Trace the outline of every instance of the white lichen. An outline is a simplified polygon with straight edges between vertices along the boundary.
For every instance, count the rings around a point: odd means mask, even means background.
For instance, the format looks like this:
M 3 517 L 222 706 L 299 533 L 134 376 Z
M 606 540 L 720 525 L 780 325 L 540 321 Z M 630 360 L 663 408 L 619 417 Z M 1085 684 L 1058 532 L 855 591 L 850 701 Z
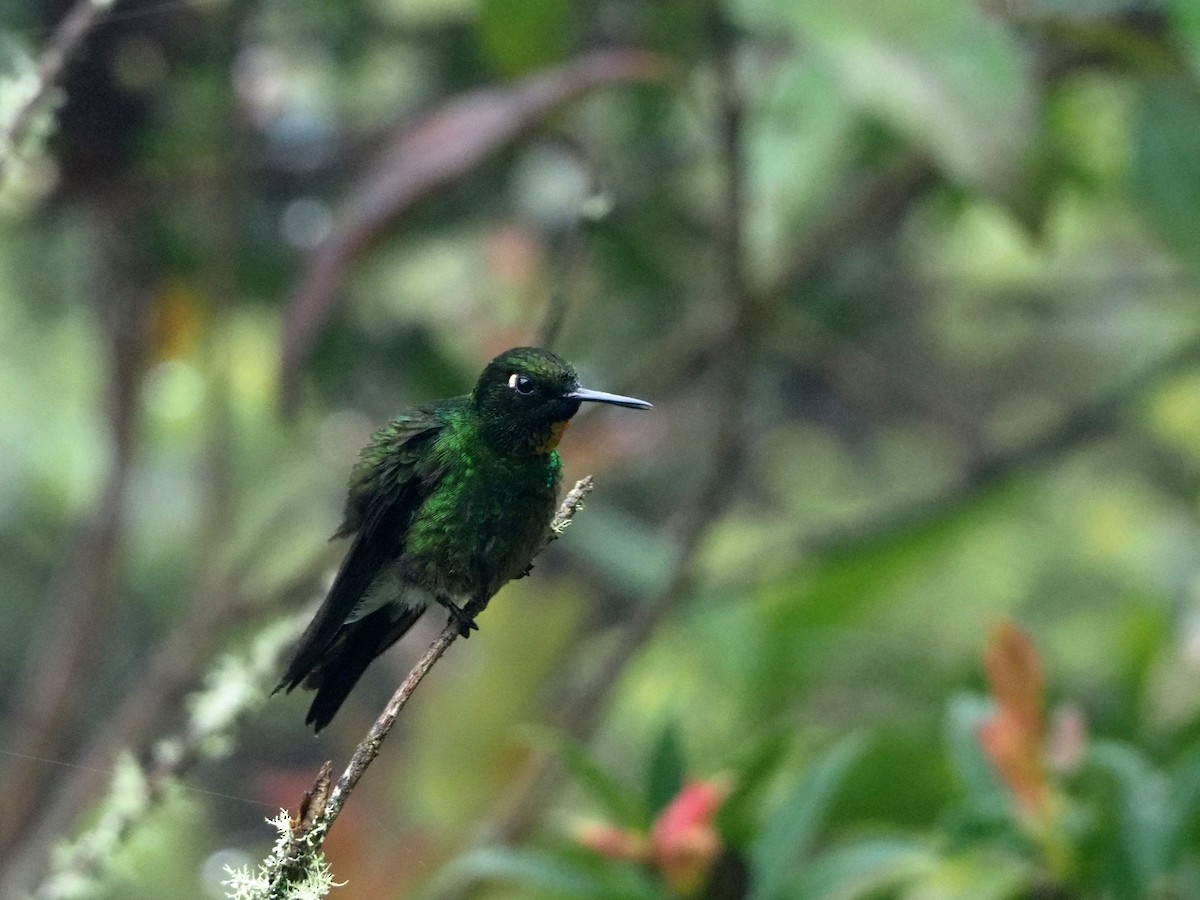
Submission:
M 343 884 L 334 881 L 329 865 L 318 848 L 320 837 L 311 832 L 301 844 L 299 853 L 293 844 L 290 817 L 286 810 L 281 810 L 277 816 L 267 821 L 277 830 L 276 841 L 270 853 L 254 872 L 247 867 L 238 869 L 225 867 L 229 878 L 221 883 L 227 888 L 226 897 L 230 900 L 318 900 L 327 896 L 330 890 Z M 280 879 L 285 868 L 289 870 L 287 880 Z
M 258 709 L 265 703 L 267 695 L 263 690 L 263 683 L 276 676 L 281 654 L 296 638 L 301 623 L 299 618 L 291 617 L 269 626 L 257 635 L 250 647 L 242 654 L 230 654 L 220 659 L 209 672 L 204 689 L 191 696 L 187 702 L 189 715 L 188 732 L 198 736 L 223 736 L 228 734 L 240 718 Z M 226 747 L 212 747 L 210 756 L 221 756 Z
M 94 825 L 72 841 L 61 844 L 53 853 L 51 874 L 36 893 L 37 900 L 74 900 L 95 895 L 100 888 L 103 862 L 112 858 L 122 846 L 132 824 L 143 818 L 150 804 L 150 792 L 145 773 L 131 754 L 122 753 L 115 762 L 109 793 L 100 808 L 100 814 Z
M 0 43 L 0 135 L 8 137 L 14 123 L 31 103 L 35 102 L 43 86 L 37 71 L 37 64 L 29 52 L 11 40 L 5 40 Z M 0 144 L 0 153 L 8 153 L 10 148 Z

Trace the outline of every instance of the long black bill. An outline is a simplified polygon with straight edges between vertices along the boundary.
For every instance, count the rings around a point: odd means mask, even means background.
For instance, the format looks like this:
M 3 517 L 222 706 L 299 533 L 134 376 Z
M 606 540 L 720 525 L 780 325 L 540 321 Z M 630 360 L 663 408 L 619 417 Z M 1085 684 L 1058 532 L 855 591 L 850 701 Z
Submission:
M 582 388 L 578 388 L 565 396 L 571 399 L 604 403 L 638 409 L 652 409 L 652 404 L 642 400 L 600 391 L 596 391 Z

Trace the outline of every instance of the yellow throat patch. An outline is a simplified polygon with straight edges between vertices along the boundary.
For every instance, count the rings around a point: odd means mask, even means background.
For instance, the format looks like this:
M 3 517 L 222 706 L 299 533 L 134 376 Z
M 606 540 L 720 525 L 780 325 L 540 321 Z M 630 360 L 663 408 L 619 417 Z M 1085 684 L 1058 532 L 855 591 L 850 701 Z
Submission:
M 548 433 L 546 440 L 536 448 L 536 452 L 540 454 L 549 453 L 556 449 L 563 435 L 569 426 L 571 421 L 567 420 L 552 425 Z

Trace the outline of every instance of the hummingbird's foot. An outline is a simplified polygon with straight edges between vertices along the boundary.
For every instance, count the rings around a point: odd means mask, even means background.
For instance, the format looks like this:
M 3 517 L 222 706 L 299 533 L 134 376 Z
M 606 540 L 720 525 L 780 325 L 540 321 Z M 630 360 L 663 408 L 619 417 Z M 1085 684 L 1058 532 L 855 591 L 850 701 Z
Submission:
M 463 609 L 451 601 L 446 601 L 444 605 L 449 614 L 449 622 L 454 623 L 458 626 L 459 635 L 465 639 L 469 638 L 471 630 L 478 630 L 478 626 L 475 621 L 474 617 L 470 615 Z

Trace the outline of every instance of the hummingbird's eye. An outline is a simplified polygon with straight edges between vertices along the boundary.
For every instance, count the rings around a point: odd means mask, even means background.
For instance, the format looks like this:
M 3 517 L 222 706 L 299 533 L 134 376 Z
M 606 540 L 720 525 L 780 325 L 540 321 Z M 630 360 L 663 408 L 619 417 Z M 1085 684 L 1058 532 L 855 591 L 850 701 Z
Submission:
M 526 395 L 532 394 L 534 389 L 534 384 L 532 379 L 524 375 L 513 373 L 508 380 L 508 386 L 519 394 Z

